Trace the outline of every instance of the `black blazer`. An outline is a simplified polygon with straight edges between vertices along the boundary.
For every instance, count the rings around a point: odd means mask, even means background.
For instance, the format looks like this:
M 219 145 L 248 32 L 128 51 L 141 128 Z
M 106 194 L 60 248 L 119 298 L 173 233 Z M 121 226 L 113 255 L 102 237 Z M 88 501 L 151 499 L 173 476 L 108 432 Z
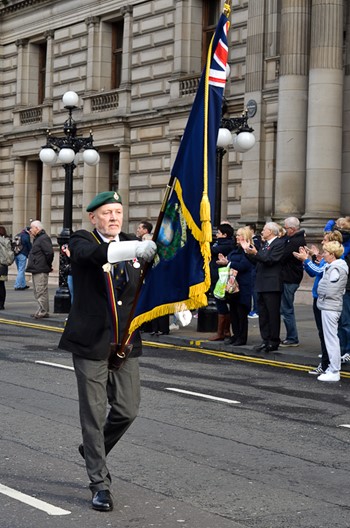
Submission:
M 71 235 L 69 246 L 71 253 L 71 260 L 74 294 L 74 301 L 58 347 L 85 358 L 96 360 L 107 359 L 109 355 L 111 338 L 111 328 L 105 277 L 102 267 L 107 261 L 108 243 L 101 241 L 100 245 L 90 231 L 80 230 Z M 121 340 L 133 302 L 142 267 L 134 267 L 132 261 L 127 261 L 127 274 L 129 279 L 118 299 L 117 307 L 119 322 L 119 336 Z M 133 350 L 128 357 L 135 357 L 142 354 L 140 332 L 136 330 L 133 337 Z M 134 235 L 128 235 L 124 233 L 119 234 L 120 241 L 137 239 Z M 99 238 L 95 230 L 95 235 Z
M 263 292 L 282 291 L 282 282 L 281 278 L 282 262 L 282 258 L 284 253 L 285 241 L 279 238 L 275 238 L 265 249 L 263 242 L 261 249 L 252 258 L 256 264 L 256 271 L 255 288 L 257 292 Z

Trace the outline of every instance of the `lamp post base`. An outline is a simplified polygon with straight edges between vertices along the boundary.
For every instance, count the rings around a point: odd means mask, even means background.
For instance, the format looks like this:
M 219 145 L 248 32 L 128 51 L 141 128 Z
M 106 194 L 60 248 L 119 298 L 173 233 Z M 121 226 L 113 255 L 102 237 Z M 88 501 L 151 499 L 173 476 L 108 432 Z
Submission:
M 55 294 L 54 301 L 54 313 L 62 313 L 64 314 L 69 313 L 71 306 L 71 302 L 70 293 L 68 287 L 61 286 L 63 287 L 59 287 Z

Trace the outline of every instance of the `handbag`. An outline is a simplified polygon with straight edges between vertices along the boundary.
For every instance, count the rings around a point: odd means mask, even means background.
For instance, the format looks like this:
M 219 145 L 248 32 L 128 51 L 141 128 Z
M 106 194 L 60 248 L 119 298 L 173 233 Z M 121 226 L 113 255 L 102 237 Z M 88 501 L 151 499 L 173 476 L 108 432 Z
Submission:
M 10 240 L 4 237 L 3 236 L 0 240 L 0 265 L 6 266 L 10 266 L 14 261 L 15 256 L 11 246 L 11 244 Z
M 227 294 L 231 294 L 238 293 L 239 291 L 239 285 L 237 279 L 238 271 L 230 267 L 228 279 L 226 283 L 225 290 Z
M 226 294 L 230 294 L 235 293 L 239 291 L 239 286 L 236 278 L 238 273 L 238 271 L 230 267 L 230 263 L 227 266 L 218 268 L 219 278 L 215 286 L 213 293 L 214 297 L 218 299 L 225 299 Z

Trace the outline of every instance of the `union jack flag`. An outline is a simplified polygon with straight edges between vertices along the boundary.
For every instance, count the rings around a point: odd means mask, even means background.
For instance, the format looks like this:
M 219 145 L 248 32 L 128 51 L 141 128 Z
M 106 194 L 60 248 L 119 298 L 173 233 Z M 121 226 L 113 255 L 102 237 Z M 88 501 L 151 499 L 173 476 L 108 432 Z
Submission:
M 216 48 L 214 52 L 209 75 L 209 83 L 210 85 L 219 87 L 224 89 L 226 81 L 226 68 L 228 56 L 228 51 L 227 36 L 229 25 L 228 21 L 224 23 L 222 29 L 222 33 Z

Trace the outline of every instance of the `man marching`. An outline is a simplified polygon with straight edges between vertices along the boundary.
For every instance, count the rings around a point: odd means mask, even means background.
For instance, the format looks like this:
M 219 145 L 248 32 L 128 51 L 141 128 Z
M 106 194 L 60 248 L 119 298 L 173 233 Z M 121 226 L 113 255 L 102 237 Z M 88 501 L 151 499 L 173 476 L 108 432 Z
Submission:
M 101 511 L 110 511 L 114 508 L 111 493 L 111 477 L 106 464 L 106 457 L 137 416 L 140 400 L 139 357 L 143 351 L 139 331 L 132 335 L 132 350 L 120 370 L 109 370 L 109 359 L 111 344 L 118 344 L 122 338 L 133 303 L 142 268 L 142 260 L 151 261 L 156 253 L 156 245 L 152 240 L 138 241 L 135 236 L 122 232 L 123 208 L 121 196 L 115 192 L 102 192 L 95 197 L 87 208 L 93 231 L 79 230 L 72 235 L 69 243 L 74 290 L 74 301 L 60 342 L 59 347 L 72 353 L 78 388 L 80 418 L 83 442 L 79 447 L 79 451 L 85 462 L 92 494 L 92 508 Z M 107 402 L 111 408 L 106 419 Z

